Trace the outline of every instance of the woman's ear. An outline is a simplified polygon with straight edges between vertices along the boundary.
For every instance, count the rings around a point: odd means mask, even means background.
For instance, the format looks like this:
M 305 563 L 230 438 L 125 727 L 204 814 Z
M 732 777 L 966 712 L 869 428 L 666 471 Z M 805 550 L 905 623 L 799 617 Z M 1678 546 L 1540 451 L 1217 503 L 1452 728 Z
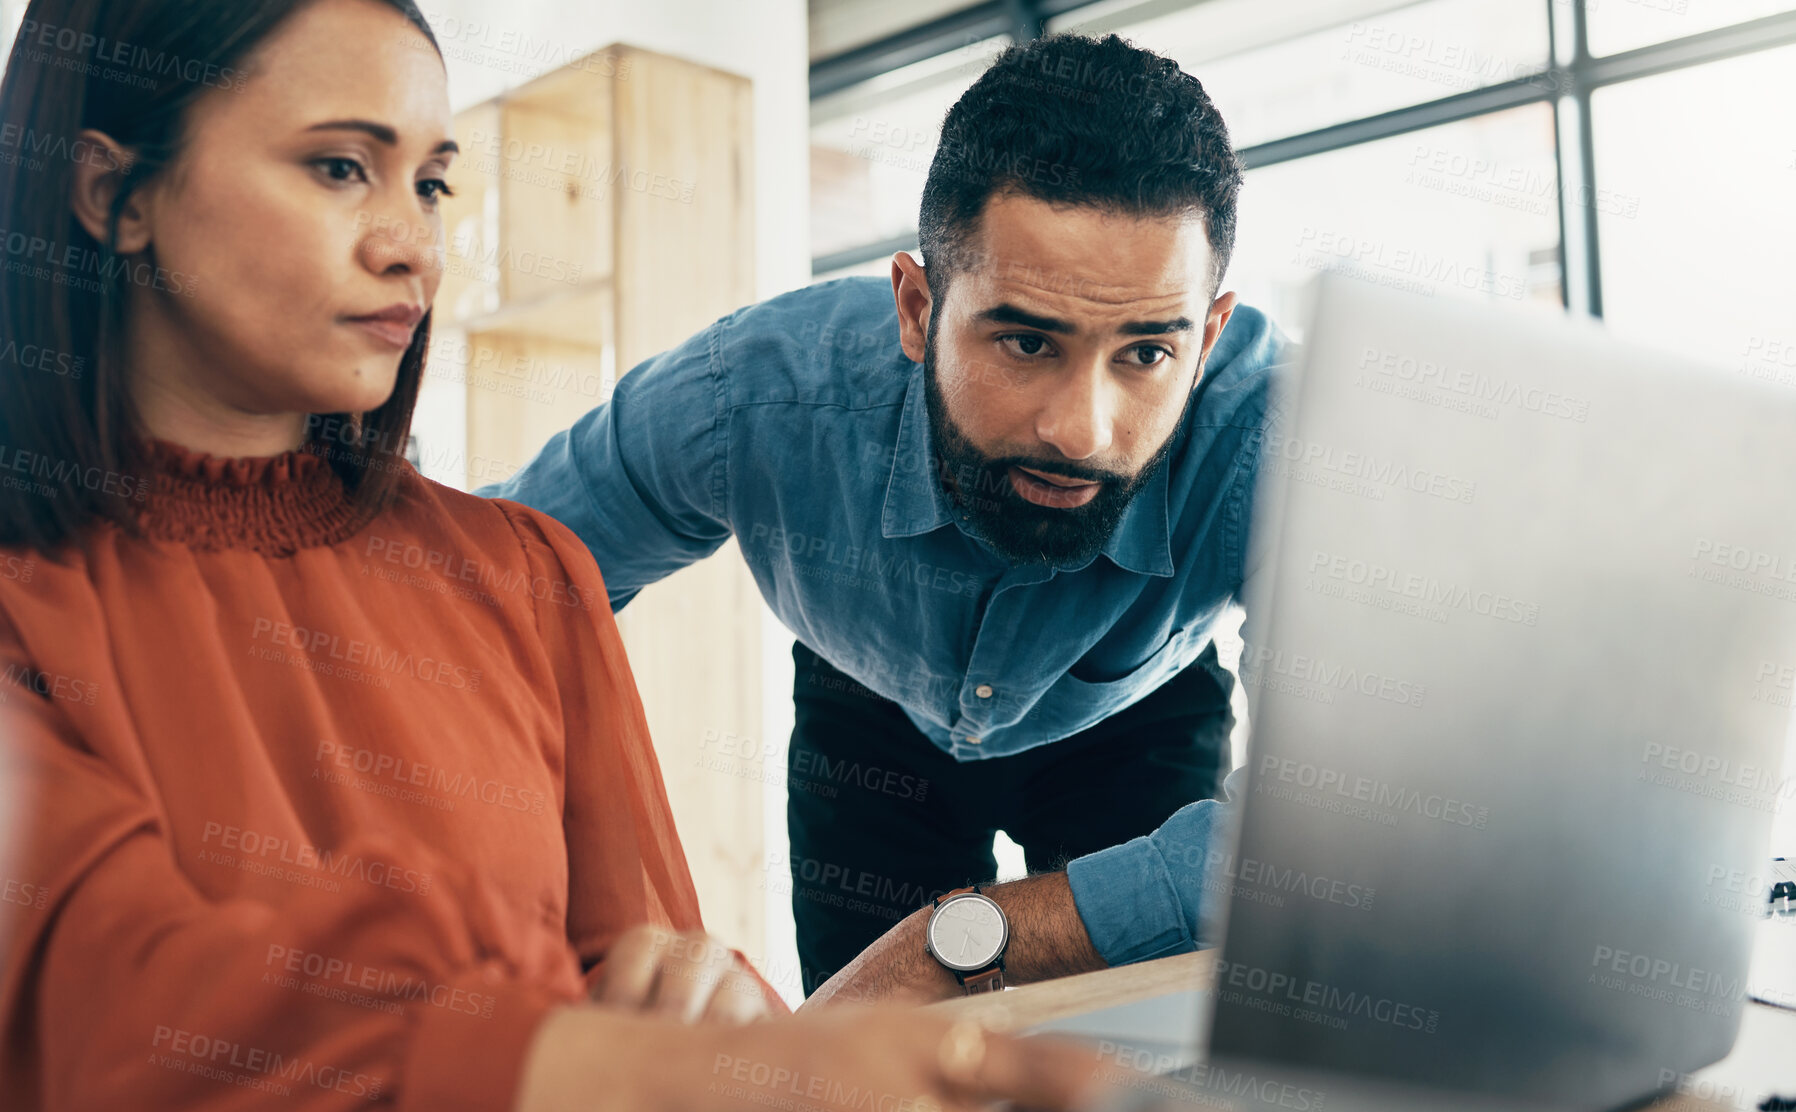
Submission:
M 104 133 L 94 129 L 84 129 L 77 138 L 70 206 L 76 218 L 95 240 L 105 245 L 110 207 L 135 159 L 133 154 Z M 140 204 L 141 194 L 134 194 L 120 214 L 116 250 L 120 256 L 134 255 L 146 249 L 152 240 L 147 208 Z

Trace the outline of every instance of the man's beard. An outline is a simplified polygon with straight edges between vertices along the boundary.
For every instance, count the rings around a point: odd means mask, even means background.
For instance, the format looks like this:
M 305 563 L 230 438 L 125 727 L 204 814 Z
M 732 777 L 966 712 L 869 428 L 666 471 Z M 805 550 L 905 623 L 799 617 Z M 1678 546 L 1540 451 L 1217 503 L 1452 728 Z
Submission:
M 1083 567 L 1104 548 L 1131 502 L 1166 462 L 1186 412 L 1152 457 L 1134 476 L 1090 467 L 1072 461 L 1024 456 L 989 457 L 975 446 L 951 420 L 938 382 L 934 330 L 928 329 L 925 345 L 926 403 L 940 473 L 971 530 L 1005 560 L 1016 565 L 1041 564 L 1063 567 Z M 1063 508 L 1039 505 L 1022 497 L 1010 482 L 1009 467 L 1020 466 L 1059 476 L 1102 484 L 1096 495 L 1084 505 Z

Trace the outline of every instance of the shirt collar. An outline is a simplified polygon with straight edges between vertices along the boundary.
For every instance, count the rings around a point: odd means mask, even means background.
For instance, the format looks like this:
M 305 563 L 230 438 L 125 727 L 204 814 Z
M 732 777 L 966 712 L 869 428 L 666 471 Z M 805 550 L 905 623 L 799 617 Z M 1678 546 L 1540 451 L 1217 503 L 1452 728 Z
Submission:
M 906 390 L 883 510 L 882 535 L 887 539 L 919 535 L 953 522 L 955 511 L 939 479 L 926 405 L 925 369 L 922 364 L 913 364 Z
M 1142 574 L 1169 577 L 1174 574 L 1170 548 L 1169 509 L 1168 505 L 1172 459 L 1168 458 L 1158 467 L 1149 481 L 1133 498 L 1102 551 L 1119 567 Z M 1182 427 L 1171 434 L 1176 437 L 1186 435 Z
M 883 510 L 882 534 L 886 539 L 919 535 L 952 523 L 957 511 L 940 481 L 927 413 L 925 367 L 914 363 L 906 390 Z M 1168 504 L 1171 460 L 1167 460 L 1131 502 L 1102 551 L 1119 567 L 1142 574 L 1170 577 L 1172 573 Z

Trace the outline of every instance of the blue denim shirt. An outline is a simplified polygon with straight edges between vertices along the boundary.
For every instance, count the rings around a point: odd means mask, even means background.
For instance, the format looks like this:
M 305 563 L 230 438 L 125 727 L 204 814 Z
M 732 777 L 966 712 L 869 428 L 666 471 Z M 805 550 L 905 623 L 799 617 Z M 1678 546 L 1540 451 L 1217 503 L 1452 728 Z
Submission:
M 593 552 L 617 610 L 645 586 L 713 552 L 732 534 L 769 606 L 802 642 L 863 685 L 897 703 L 923 734 L 958 761 L 1003 757 L 1077 733 L 1138 700 L 1197 658 L 1241 588 L 1254 472 L 1267 406 L 1267 368 L 1279 358 L 1285 338 L 1260 311 L 1239 306 L 1216 343 L 1167 463 L 1133 501 L 1103 551 L 1081 567 L 1010 567 L 971 534 L 937 479 L 925 404 L 924 368 L 903 354 L 889 281 L 850 277 L 810 286 L 740 310 L 623 375 L 612 397 L 550 440 L 534 461 L 506 482 L 480 491 L 544 510 L 573 529 Z M 1115 964 L 1192 946 L 1201 881 L 1183 887 L 1151 840 L 1138 839 L 1069 866 L 1075 901 L 1100 953 Z

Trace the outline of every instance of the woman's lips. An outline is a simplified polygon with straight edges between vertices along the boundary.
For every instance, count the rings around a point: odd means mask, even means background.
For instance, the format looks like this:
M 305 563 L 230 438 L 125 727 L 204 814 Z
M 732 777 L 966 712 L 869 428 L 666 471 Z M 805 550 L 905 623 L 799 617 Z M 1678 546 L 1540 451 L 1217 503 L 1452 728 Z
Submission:
M 405 348 L 411 344 L 415 326 L 395 321 L 370 318 L 350 318 L 347 323 L 365 330 L 388 345 Z
M 1035 504 L 1055 508 L 1072 508 L 1084 505 L 1094 498 L 1101 488 L 1102 483 L 1071 480 L 1050 480 L 1013 464 L 1007 471 L 1013 487 L 1021 497 Z

